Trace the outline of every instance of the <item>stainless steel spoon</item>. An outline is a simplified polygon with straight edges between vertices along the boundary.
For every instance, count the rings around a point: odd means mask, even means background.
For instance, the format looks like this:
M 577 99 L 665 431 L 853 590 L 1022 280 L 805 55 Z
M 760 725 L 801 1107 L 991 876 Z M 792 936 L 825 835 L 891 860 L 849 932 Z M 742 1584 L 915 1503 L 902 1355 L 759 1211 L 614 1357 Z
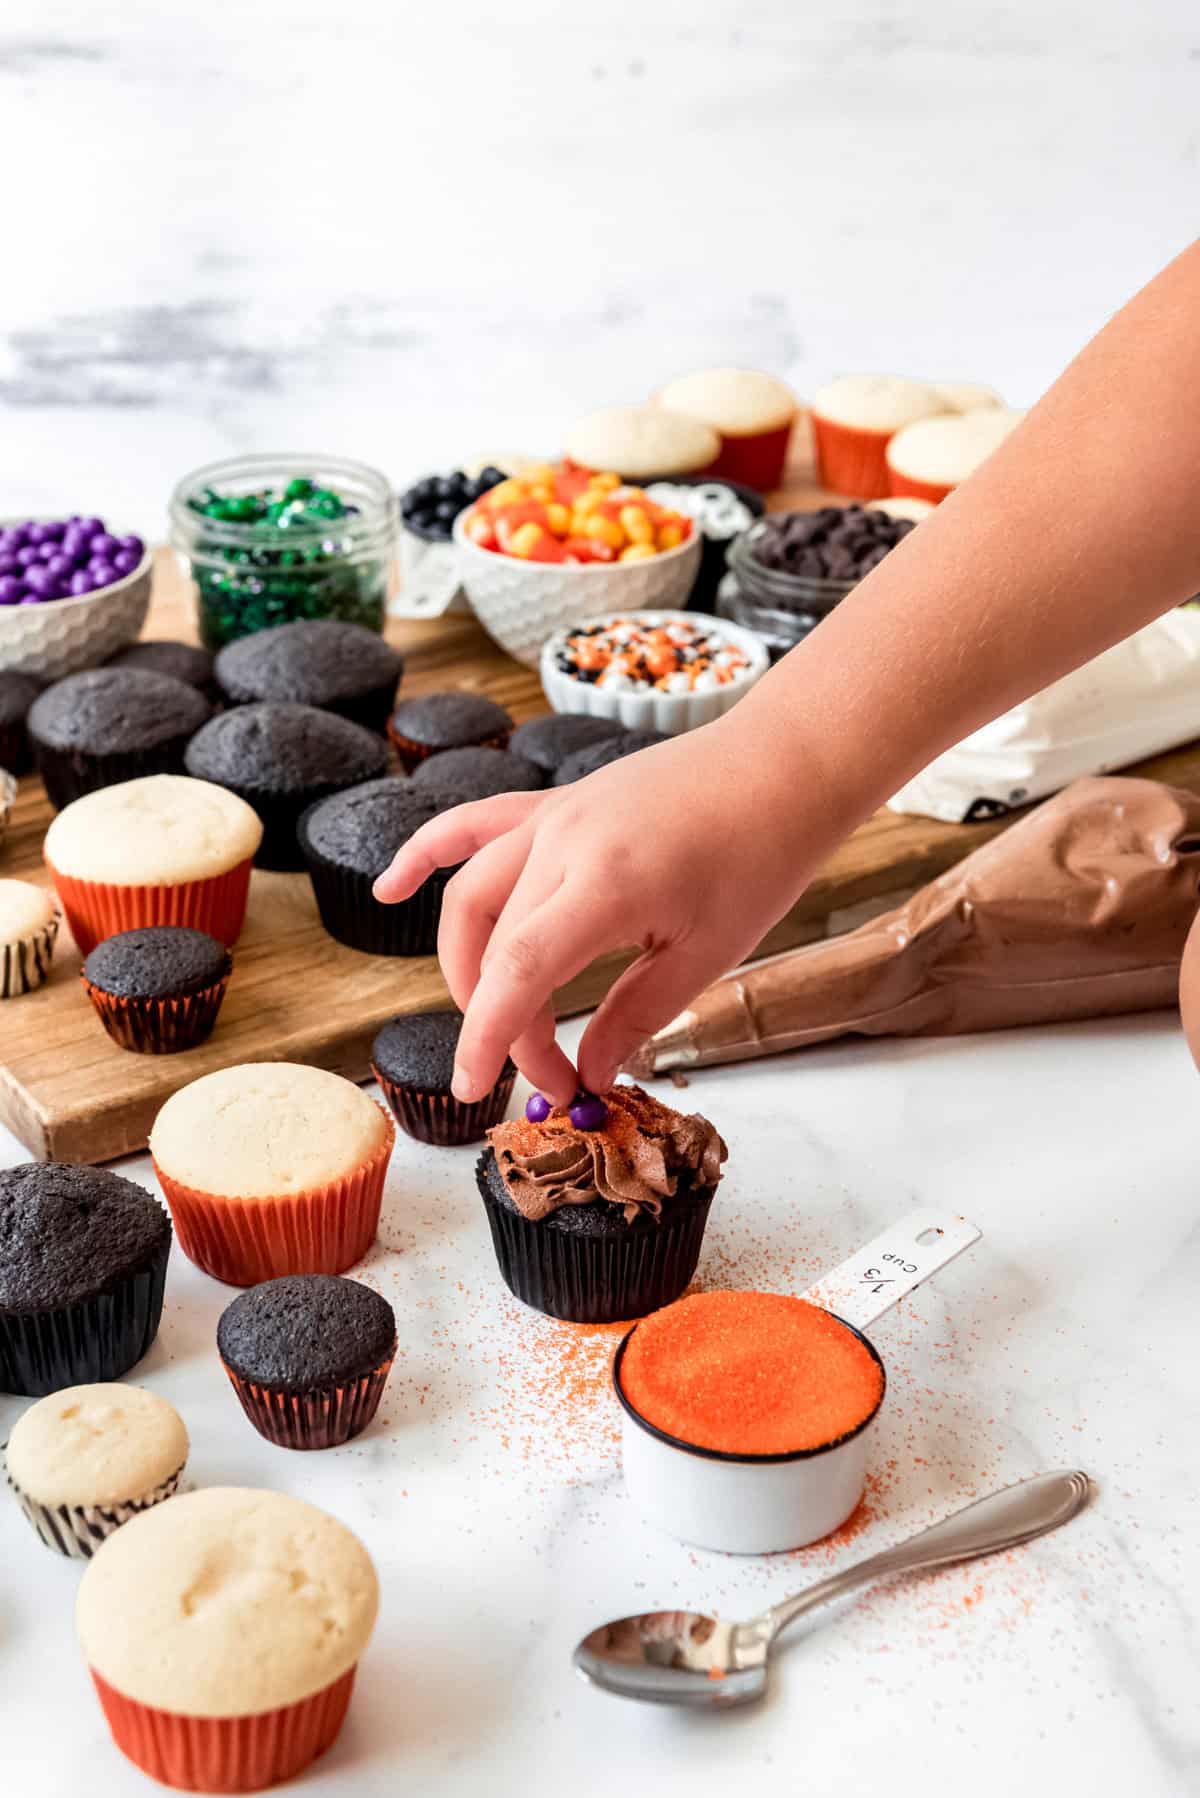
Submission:
M 874 1582 L 941 1567 L 1015 1547 L 1068 1523 L 1086 1506 L 1092 1489 L 1087 1474 L 1074 1471 L 1041 1475 L 981 1499 L 901 1543 L 835 1573 L 746 1623 L 728 1623 L 697 1612 L 655 1612 L 616 1620 L 588 1634 L 574 1651 L 574 1665 L 585 1679 L 614 1694 L 659 1703 L 730 1707 L 755 1700 L 765 1692 L 767 1661 L 776 1638 L 788 1626 L 818 1606 Z

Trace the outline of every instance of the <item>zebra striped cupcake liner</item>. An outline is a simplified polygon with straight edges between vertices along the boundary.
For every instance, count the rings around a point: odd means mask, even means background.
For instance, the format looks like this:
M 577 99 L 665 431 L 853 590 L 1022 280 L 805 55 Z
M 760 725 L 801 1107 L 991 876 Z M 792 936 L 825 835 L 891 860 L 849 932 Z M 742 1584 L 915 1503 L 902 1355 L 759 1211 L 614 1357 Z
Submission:
M 58 911 L 36 935 L 0 946 L 0 999 L 20 996 L 42 985 L 48 977 L 61 916 Z
M 182 1465 L 142 1498 L 109 1505 L 44 1505 L 30 1497 L 6 1472 L 7 1482 L 24 1514 L 44 1544 L 64 1556 L 77 1559 L 90 1559 L 102 1542 L 130 1518 L 174 1495 L 178 1488 L 184 1469 Z

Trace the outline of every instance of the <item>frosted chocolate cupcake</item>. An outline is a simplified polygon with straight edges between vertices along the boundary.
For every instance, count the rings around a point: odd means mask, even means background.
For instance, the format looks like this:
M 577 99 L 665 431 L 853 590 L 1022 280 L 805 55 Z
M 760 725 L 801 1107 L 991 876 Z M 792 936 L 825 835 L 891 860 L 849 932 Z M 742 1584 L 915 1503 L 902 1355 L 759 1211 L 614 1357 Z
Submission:
M 145 670 L 183 681 L 211 700 L 216 696 L 212 653 L 201 646 L 177 640 L 150 640 L 136 642 L 119 651 L 107 661 L 106 667 Z
M 263 836 L 262 824 L 252 808 L 221 786 L 180 776 L 162 775 L 112 786 L 77 800 L 54 819 L 45 838 L 44 855 L 75 940 L 84 956 L 103 938 L 137 927 L 170 924 L 202 930 L 229 946 L 236 941 L 244 922 L 252 860 Z
M 471 746 L 506 748 L 512 728 L 512 719 L 504 708 L 484 695 L 466 690 L 454 690 L 429 694 L 400 702 L 388 723 L 388 734 L 406 771 L 411 773 L 425 758 L 440 751 Z
M 20 996 L 43 984 L 48 976 L 61 915 L 51 893 L 26 881 L 0 879 L 0 999 Z
M 299 703 L 334 712 L 381 734 L 385 730 L 403 670 L 403 658 L 379 634 L 360 625 L 332 619 L 298 620 L 252 633 L 225 646 L 216 659 L 216 677 L 225 700 L 234 705 L 263 701 Z
M 369 1556 L 357 1538 L 333 1517 L 296 1497 L 250 1489 L 209 1487 L 147 1510 L 113 1534 L 92 1559 L 80 1583 L 75 1614 L 77 1635 L 116 1746 L 143 1771 L 164 1784 L 207 1792 L 252 1792 L 291 1778 L 332 1744 L 345 1717 L 358 1661 L 370 1638 L 378 1608 L 378 1580 Z
M 26 724 L 28 712 L 42 690 L 42 683 L 30 675 L 14 670 L 0 671 L 0 767 L 17 777 L 29 772 L 33 765 Z
M 142 669 L 104 667 L 72 675 L 46 689 L 32 704 L 26 721 L 31 745 L 51 803 L 58 810 L 85 794 L 107 786 L 145 776 L 183 772 L 184 752 L 190 738 L 211 716 L 211 707 L 196 689 L 169 676 Z
M 381 904 L 373 895 L 373 883 L 387 868 L 396 852 L 427 822 L 463 801 L 464 792 L 391 776 L 331 796 L 309 809 L 300 820 L 298 840 L 325 930 L 338 941 L 369 954 L 407 956 L 431 954 L 435 951 L 442 899 L 453 869 L 435 871 L 410 898 L 397 904 Z
M 417 766 L 412 777 L 415 784 L 439 787 L 459 793 L 465 802 L 510 792 L 536 790 L 545 785 L 544 772 L 532 762 L 510 751 L 481 747 L 465 747 L 436 753 Z
M 448 1147 L 482 1140 L 489 1129 L 503 1118 L 512 1094 L 516 1069 L 508 1059 L 494 1088 L 480 1100 L 466 1104 L 456 1099 L 450 1089 L 463 1016 L 455 1010 L 398 1015 L 383 1026 L 372 1044 L 371 1066 L 397 1121 L 408 1136 Z
M 243 705 L 211 720 L 189 743 L 185 759 L 188 774 L 222 785 L 251 805 L 263 823 L 263 837 L 255 865 L 276 870 L 300 870 L 304 865 L 296 837 L 296 825 L 306 807 L 331 794 L 383 775 L 387 761 L 386 746 L 376 734 L 336 714 L 303 704 L 267 702 Z
M 163 1207 L 142 1187 L 99 1168 L 45 1162 L 0 1171 L 0 1391 L 37 1396 L 74 1384 L 119 1379 L 147 1352 L 158 1330 L 172 1229 Z
M 180 1416 L 168 1402 L 156 1394 L 127 1384 L 106 1382 L 69 1387 L 40 1400 L 21 1415 L 13 1429 L 6 1450 L 6 1475 L 22 1510 L 46 1546 L 72 1558 L 89 1559 L 101 1543 L 130 1518 L 176 1493 L 188 1453 L 188 1434 Z
M 335 1276 L 296 1274 L 261 1283 L 238 1297 L 223 1312 L 216 1331 L 219 1356 L 247 1418 L 266 1439 L 281 1447 L 308 1450 L 337 1446 L 363 1432 L 376 1413 L 397 1348 L 395 1314 L 385 1298 L 359 1282 Z
M 509 746 L 511 752 L 532 763 L 541 770 L 548 785 L 558 768 L 567 757 L 623 733 L 619 720 L 579 714 L 552 713 L 521 724 L 513 733 Z
M 567 1111 L 553 1110 L 540 1094 L 532 1095 L 523 1120 L 497 1125 L 488 1132 L 490 1145 L 477 1164 L 477 1177 L 502 1275 L 515 1296 L 545 1314 L 573 1322 L 608 1323 L 638 1318 L 678 1298 L 695 1272 L 709 1210 L 728 1150 L 708 1120 L 671 1110 L 635 1085 L 619 1085 L 602 1098 L 581 1094 Z
M 86 958 L 81 973 L 84 988 L 108 1035 L 123 1049 L 144 1053 L 174 1053 L 199 1045 L 213 1032 L 233 962 L 225 946 L 207 933 L 182 927 L 152 926 L 116 934 L 100 942 Z

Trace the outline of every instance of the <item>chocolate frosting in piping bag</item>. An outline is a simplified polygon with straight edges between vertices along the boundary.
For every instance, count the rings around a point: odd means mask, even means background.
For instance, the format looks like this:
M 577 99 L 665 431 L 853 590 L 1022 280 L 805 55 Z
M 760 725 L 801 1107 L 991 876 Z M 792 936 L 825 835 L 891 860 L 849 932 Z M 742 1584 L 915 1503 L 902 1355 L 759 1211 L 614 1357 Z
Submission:
M 643 1212 L 659 1217 L 664 1200 L 676 1194 L 681 1173 L 695 1173 L 699 1185 L 714 1187 L 719 1181 L 727 1147 L 713 1126 L 699 1116 L 681 1114 L 655 1100 L 638 1087 L 622 1085 L 604 1095 L 610 1116 L 604 1131 L 578 1131 L 565 1112 L 556 1111 L 540 1125 L 521 1120 L 499 1124 L 487 1132 L 507 1189 L 520 1214 L 537 1222 L 564 1206 L 586 1204 L 600 1198 L 623 1207 L 627 1223 Z
M 1200 796 L 1142 778 L 1082 778 L 986 843 L 899 906 L 843 937 L 805 946 L 717 981 L 627 1064 L 636 1076 L 668 1068 L 748 1059 L 849 1035 L 941 1035 L 1122 1014 L 1174 1005 L 1184 942 L 1197 909 L 1200 880 Z

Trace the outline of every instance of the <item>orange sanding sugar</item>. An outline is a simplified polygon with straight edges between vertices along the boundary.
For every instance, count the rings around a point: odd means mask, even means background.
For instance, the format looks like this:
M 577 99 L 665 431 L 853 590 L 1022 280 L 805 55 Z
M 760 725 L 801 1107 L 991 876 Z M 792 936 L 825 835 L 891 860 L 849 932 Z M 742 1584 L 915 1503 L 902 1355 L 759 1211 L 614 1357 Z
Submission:
M 621 1365 L 621 1384 L 627 1398 L 642 1417 L 665 1433 L 699 1446 L 735 1454 L 781 1454 L 823 1446 L 858 1428 L 878 1405 L 883 1389 L 883 1370 L 861 1339 L 828 1312 L 789 1295 L 719 1289 L 688 1296 L 643 1320 L 632 1334 Z

